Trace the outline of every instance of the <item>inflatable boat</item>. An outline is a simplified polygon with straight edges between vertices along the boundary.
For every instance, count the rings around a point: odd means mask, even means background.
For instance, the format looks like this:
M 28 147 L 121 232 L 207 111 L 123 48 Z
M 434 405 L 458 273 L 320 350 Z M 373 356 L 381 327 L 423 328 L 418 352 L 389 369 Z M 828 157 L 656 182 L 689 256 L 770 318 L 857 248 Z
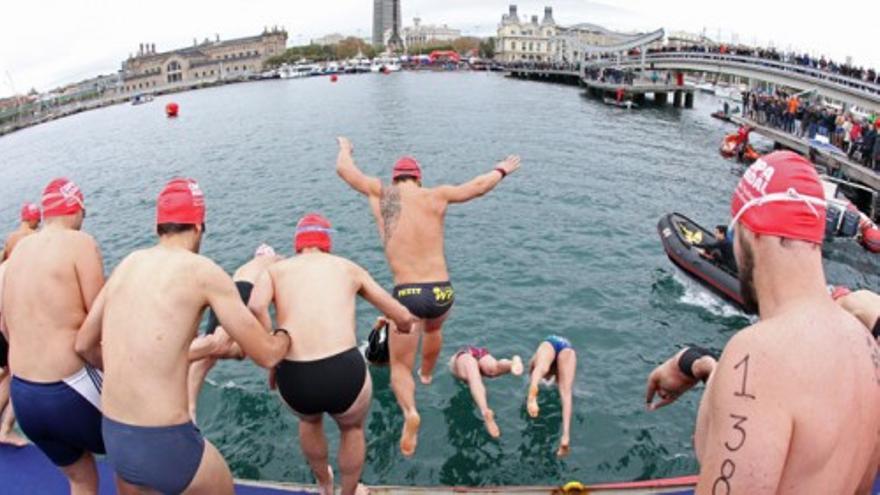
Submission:
M 739 309 L 745 311 L 744 302 L 740 293 L 740 284 L 736 273 L 731 272 L 712 261 L 702 256 L 695 245 L 713 239 L 713 233 L 681 214 L 671 213 L 661 218 L 658 224 L 658 231 L 665 251 L 670 260 L 687 275 Z

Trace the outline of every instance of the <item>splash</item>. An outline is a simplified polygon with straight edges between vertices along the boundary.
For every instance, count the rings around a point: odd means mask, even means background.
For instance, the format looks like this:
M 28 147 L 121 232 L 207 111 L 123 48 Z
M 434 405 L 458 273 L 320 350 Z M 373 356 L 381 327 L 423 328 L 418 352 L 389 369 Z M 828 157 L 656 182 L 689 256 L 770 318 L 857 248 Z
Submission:
M 717 316 L 728 318 L 739 317 L 754 322 L 757 318 L 751 317 L 684 274 L 677 267 L 672 278 L 684 288 L 684 293 L 680 296 L 679 301 L 685 304 L 702 308 Z

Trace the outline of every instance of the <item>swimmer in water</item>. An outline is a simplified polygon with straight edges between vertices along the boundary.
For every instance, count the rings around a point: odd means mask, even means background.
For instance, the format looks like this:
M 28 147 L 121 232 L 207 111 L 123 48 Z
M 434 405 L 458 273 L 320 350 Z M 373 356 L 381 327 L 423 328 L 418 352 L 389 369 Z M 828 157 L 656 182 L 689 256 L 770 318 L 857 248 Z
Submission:
M 551 383 L 555 381 L 558 386 L 562 408 L 563 431 L 559 447 L 556 453 L 558 457 L 566 457 L 570 452 L 570 427 L 572 412 L 572 404 L 573 386 L 577 365 L 577 358 L 576 353 L 569 340 L 563 337 L 552 335 L 540 343 L 534 355 L 530 361 L 530 381 L 527 398 L 527 410 L 530 417 L 535 418 L 539 416 L 540 409 L 538 403 L 539 386 L 542 381 Z
M 495 420 L 494 412 L 488 407 L 486 390 L 481 377 L 494 378 L 510 373 L 519 377 L 523 372 L 523 364 L 520 356 L 514 356 L 510 359 L 497 359 L 491 355 L 487 349 L 482 347 L 467 346 L 455 353 L 449 361 L 449 367 L 454 377 L 463 382 L 467 383 L 474 401 L 479 408 L 489 435 L 494 438 L 501 437 L 501 432 Z
M 283 259 L 283 257 L 277 255 L 271 246 L 264 244 L 257 248 L 253 258 L 236 270 L 232 278 L 244 304 L 248 304 L 255 282 L 269 266 Z M 198 397 L 207 375 L 219 359 L 241 359 L 245 357 L 240 348 L 237 344 L 233 344 L 228 354 L 220 356 L 212 356 L 193 362 L 190 366 L 188 384 L 190 418 L 195 422 Z M 209 313 L 206 336 L 200 337 L 196 341 L 204 339 L 218 331 L 224 332 L 215 313 L 212 309 Z
M 506 176 L 520 169 L 520 157 L 511 156 L 499 163 L 491 170 L 463 184 L 422 188 L 422 169 L 415 159 L 403 156 L 393 167 L 391 184 L 384 185 L 379 178 L 365 175 L 354 163 L 352 142 L 340 136 L 336 172 L 349 186 L 368 198 L 385 250 L 386 257 L 396 285 L 392 294 L 419 319 L 418 331 L 407 334 L 392 331 L 389 342 L 392 389 L 405 418 L 399 446 L 403 456 L 413 456 L 417 447 L 420 416 L 416 407 L 413 372 L 421 334 L 422 337 L 422 360 L 418 374 L 422 384 L 429 385 L 442 347 L 442 329 L 455 301 L 455 293 L 449 277 L 444 250 L 444 227 L 448 205 L 468 202 L 491 192 Z

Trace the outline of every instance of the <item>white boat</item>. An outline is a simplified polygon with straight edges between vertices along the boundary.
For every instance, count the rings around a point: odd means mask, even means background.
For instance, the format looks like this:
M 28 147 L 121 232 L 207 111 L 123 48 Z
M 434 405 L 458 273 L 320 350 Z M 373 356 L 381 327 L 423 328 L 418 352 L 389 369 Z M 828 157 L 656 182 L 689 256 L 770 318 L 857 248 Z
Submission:
M 637 108 L 637 105 L 631 100 L 625 100 L 619 101 L 613 98 L 605 97 L 603 100 L 606 105 L 615 106 L 621 108 L 628 109 Z
M 371 72 L 379 72 L 384 70 L 388 72 L 398 72 L 402 70 L 399 58 L 385 57 L 374 59 L 371 68 Z

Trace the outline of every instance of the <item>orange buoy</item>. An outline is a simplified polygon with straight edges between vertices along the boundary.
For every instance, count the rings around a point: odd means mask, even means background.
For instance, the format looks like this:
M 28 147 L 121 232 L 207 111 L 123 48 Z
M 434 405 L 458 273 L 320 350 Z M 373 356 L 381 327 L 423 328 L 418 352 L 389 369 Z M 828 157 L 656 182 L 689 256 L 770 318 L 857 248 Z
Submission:
M 334 83 L 338 81 L 338 77 L 336 74 L 332 74 L 334 75 L 331 75 L 330 80 L 331 83 Z
M 177 117 L 178 115 L 179 110 L 179 106 L 177 103 L 171 102 L 165 106 L 165 110 L 167 117 Z

